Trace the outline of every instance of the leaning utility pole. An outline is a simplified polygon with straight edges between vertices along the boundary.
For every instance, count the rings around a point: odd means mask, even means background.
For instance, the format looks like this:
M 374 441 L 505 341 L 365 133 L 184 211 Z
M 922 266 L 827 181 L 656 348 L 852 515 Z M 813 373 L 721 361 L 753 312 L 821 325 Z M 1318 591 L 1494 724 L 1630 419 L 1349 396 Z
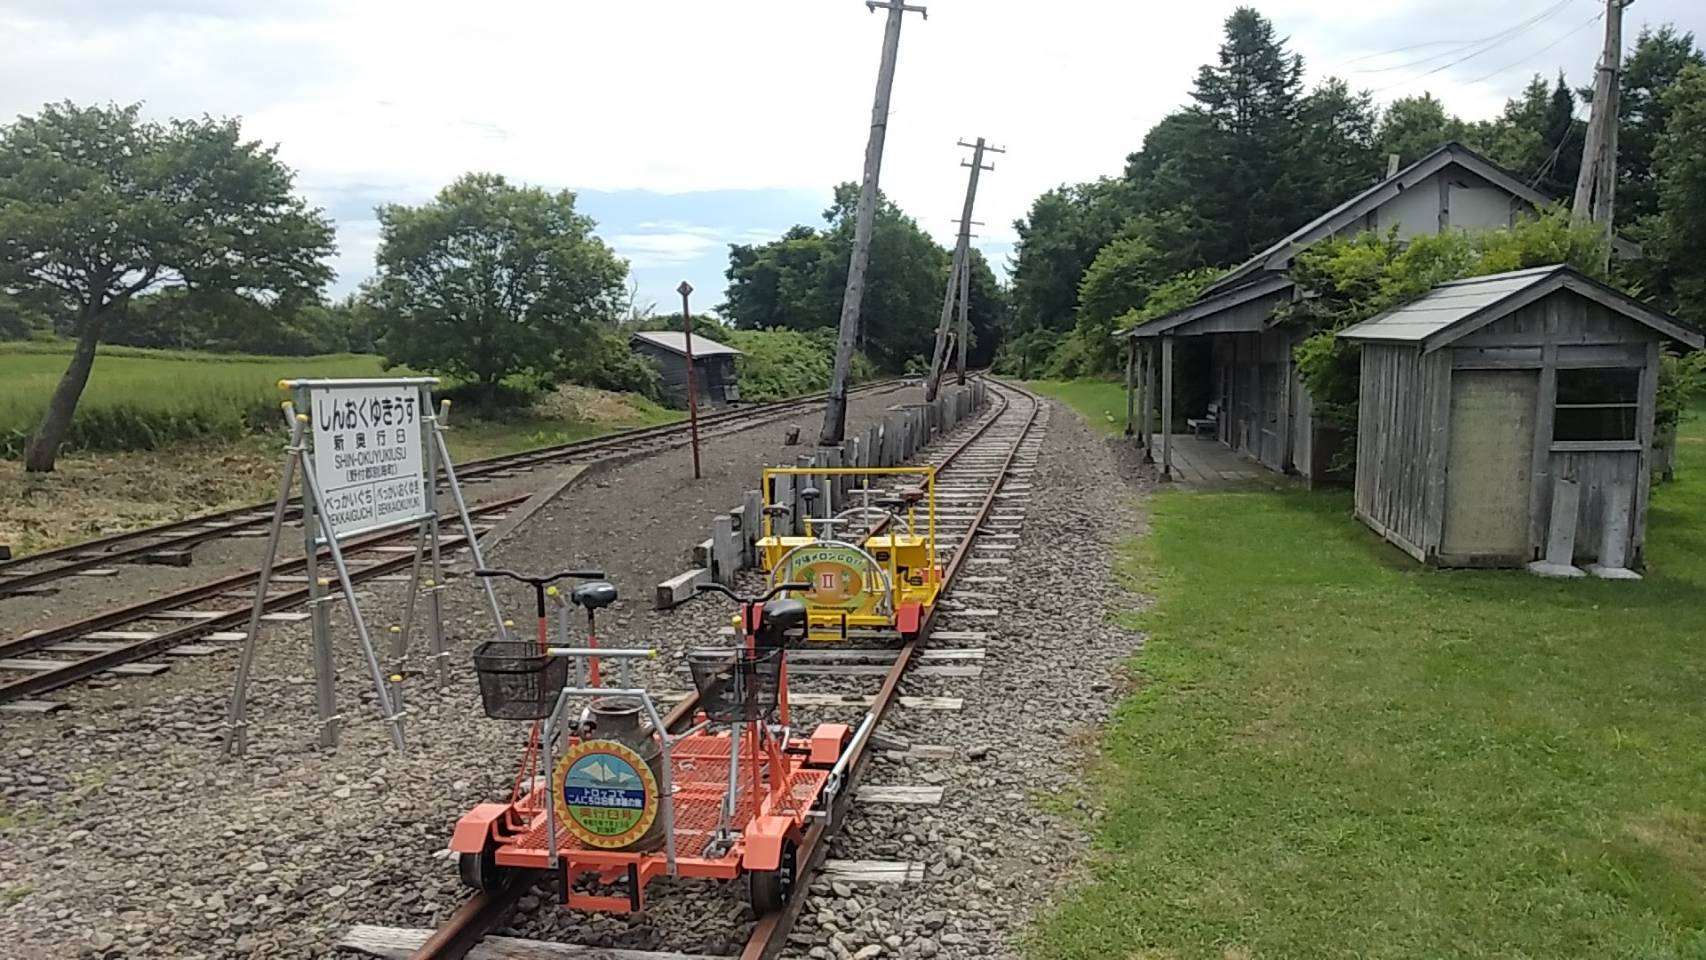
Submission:
M 1582 161 L 1572 205 L 1572 220 L 1604 223 L 1609 236 L 1613 224 L 1617 163 L 1620 89 L 1621 23 L 1623 9 L 1634 0 L 1606 0 L 1604 45 L 1596 74 L 1591 110 L 1583 148 Z
M 886 8 L 888 12 L 860 196 L 857 207 L 852 254 L 839 324 L 837 346 L 824 423 L 819 440 L 820 445 L 836 445 L 842 441 L 845 429 L 847 389 L 855 346 L 858 337 L 865 272 L 868 262 L 890 99 L 896 66 L 901 23 L 905 12 L 918 12 L 927 16 L 926 8 L 907 4 L 902 0 L 865 0 L 870 10 Z
M 959 296 L 959 320 L 956 355 L 956 365 L 957 385 L 964 387 L 966 380 L 965 374 L 969 334 L 969 279 L 972 267 L 969 251 L 961 264 Z
M 953 257 L 934 347 L 931 370 L 926 389 L 926 402 L 934 401 L 938 393 L 941 378 L 949 362 L 946 353 L 949 331 L 952 323 L 956 289 L 963 289 L 962 271 L 969 270 L 969 250 L 971 221 L 980 172 L 984 170 L 994 170 L 993 165 L 984 165 L 983 158 L 986 151 L 998 153 L 1005 152 L 999 148 L 986 147 L 985 138 L 979 137 L 974 144 L 958 141 L 958 146 L 974 148 L 972 162 L 961 161 L 961 166 L 970 167 L 970 172 L 960 225 L 960 231 Z M 965 333 L 963 325 L 960 334 L 962 344 Z

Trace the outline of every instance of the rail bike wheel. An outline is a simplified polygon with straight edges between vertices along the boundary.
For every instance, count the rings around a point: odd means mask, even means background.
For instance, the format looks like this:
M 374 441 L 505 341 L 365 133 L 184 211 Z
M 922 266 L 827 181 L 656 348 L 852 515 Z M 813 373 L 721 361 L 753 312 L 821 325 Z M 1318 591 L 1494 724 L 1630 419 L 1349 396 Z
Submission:
M 489 837 L 481 853 L 460 853 L 458 864 L 459 876 L 464 885 L 474 890 L 486 893 L 496 892 L 504 885 L 506 870 L 495 863 L 496 843 Z
M 797 880 L 797 849 L 793 841 L 784 841 L 779 867 L 774 870 L 749 872 L 748 877 L 749 901 L 756 917 L 762 917 L 782 909 L 792 894 Z

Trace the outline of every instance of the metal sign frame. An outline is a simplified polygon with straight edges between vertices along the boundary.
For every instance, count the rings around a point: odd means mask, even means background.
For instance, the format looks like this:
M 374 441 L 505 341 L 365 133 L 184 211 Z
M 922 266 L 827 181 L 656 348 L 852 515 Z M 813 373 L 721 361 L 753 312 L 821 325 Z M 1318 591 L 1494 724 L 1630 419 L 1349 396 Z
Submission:
M 405 714 L 401 685 L 426 565 L 430 575 L 424 579 L 430 603 L 430 654 L 438 686 L 449 683 L 448 654 L 444 640 L 442 594 L 444 588 L 438 484 L 441 469 L 476 569 L 483 566 L 479 543 L 442 434 L 450 402 L 433 409 L 431 391 L 437 378 L 413 378 L 280 380 L 279 387 L 293 396 L 281 405 L 290 436 L 283 462 L 267 545 L 227 714 L 226 752 L 241 756 L 247 743 L 247 691 L 259 631 L 294 481 L 300 477 L 305 574 L 308 587 L 320 746 L 336 747 L 343 723 L 337 710 L 330 605 L 342 600 L 348 604 L 363 660 L 378 693 L 377 705 L 398 751 L 405 749 Z M 310 418 L 317 393 L 363 387 L 414 390 L 422 458 L 423 508 L 402 520 L 338 532 L 324 522 L 331 512 L 317 473 Z M 383 669 L 355 591 L 341 541 L 410 526 L 418 527 L 402 625 L 391 627 L 390 671 Z M 482 581 L 486 604 L 500 637 L 507 635 L 490 581 Z M 319 570 L 323 552 L 333 565 L 338 589 Z

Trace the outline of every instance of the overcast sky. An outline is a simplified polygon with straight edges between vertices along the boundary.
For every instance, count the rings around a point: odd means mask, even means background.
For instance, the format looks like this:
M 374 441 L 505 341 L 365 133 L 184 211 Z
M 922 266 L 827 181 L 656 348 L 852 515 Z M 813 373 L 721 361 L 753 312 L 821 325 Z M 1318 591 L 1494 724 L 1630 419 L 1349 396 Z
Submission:
M 460 173 L 476 169 L 578 193 L 605 239 L 631 262 L 645 298 L 673 310 L 673 288 L 685 277 L 699 289 L 696 307 L 721 300 L 727 243 L 763 240 L 798 222 L 817 224 L 833 183 L 859 177 L 884 19 L 857 0 L 457 0 L 0 0 L 0 117 L 31 112 L 48 100 L 143 102 L 149 115 L 241 115 L 248 134 L 279 146 L 305 194 L 338 221 L 337 291 L 349 290 L 372 272 L 375 203 L 423 201 Z M 997 265 L 1011 252 L 1012 225 L 1037 194 L 1055 185 L 1117 172 L 1149 126 L 1185 100 L 1197 65 L 1212 60 L 1233 2 L 1160 3 L 1125 0 L 935 0 L 926 19 L 907 15 L 881 186 L 942 241 L 950 240 L 965 186 L 956 139 L 981 135 L 1009 149 L 979 190 L 980 245 Z M 1596 0 L 1268 0 L 1257 5 L 1308 63 L 1310 82 L 1336 72 L 1383 101 L 1428 89 L 1468 119 L 1489 116 L 1536 71 L 1588 84 L 1602 35 Z M 1625 14 L 1625 36 L 1665 21 L 1706 36 L 1706 1 L 1639 0 Z

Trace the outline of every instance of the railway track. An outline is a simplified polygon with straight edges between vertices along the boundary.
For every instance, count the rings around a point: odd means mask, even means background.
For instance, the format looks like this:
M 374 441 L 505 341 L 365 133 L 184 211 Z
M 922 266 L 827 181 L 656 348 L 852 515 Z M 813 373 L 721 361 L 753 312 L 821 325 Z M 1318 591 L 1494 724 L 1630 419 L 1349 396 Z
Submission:
M 94 575 L 117 564 L 141 562 L 187 563 L 189 548 L 226 537 L 260 534 L 271 520 L 273 504 L 267 501 L 34 553 L 0 563 L 0 598 L 41 590 L 64 577 Z M 512 474 L 565 463 L 621 456 L 642 450 L 685 442 L 690 428 L 686 421 L 619 432 L 590 439 L 456 464 L 457 477 L 465 483 L 504 478 Z M 816 394 L 785 400 L 753 404 L 700 417 L 700 427 L 709 436 L 778 418 L 822 402 L 822 395 Z M 890 378 L 853 387 L 854 394 L 897 389 L 903 381 Z M 287 521 L 300 519 L 300 502 L 293 499 Z
M 800 651 L 790 657 L 789 675 L 843 677 L 866 672 L 852 662 L 893 660 L 881 671 L 881 685 L 870 698 L 854 697 L 877 726 L 901 700 L 900 686 L 909 668 L 925 657 L 941 613 L 959 607 L 954 592 L 963 582 L 1005 579 L 965 576 L 975 559 L 972 546 L 981 537 L 1016 538 L 1010 515 L 997 525 L 996 505 L 1037 419 L 1038 398 L 1009 384 L 993 384 L 998 401 L 994 410 L 950 448 L 928 458 L 938 469 L 937 486 L 947 506 L 938 508 L 938 534 L 944 544 L 952 542 L 944 593 L 915 638 L 896 650 Z M 340 946 L 361 955 L 420 960 L 500 960 L 504 958 L 572 956 L 678 957 L 682 954 L 648 954 L 643 951 L 601 952 L 595 949 L 498 937 L 482 944 L 489 932 L 505 922 L 514 904 L 539 878 L 521 872 L 502 892 L 476 894 L 436 929 L 429 932 L 358 926 Z M 790 932 L 809 898 L 804 891 L 827 859 L 832 824 L 839 825 L 859 795 L 859 782 L 876 750 L 874 737 L 856 743 L 846 780 L 830 818 L 813 820 L 798 851 L 799 882 L 785 909 L 758 919 L 739 955 L 742 960 L 773 960 L 785 949 Z M 675 703 L 664 719 L 672 731 L 685 727 L 699 706 L 696 695 L 690 693 Z M 797 682 L 790 697 L 798 705 L 832 706 L 846 694 L 813 696 Z M 952 660 L 976 660 L 982 649 L 930 650 Z M 976 675 L 982 668 L 960 668 L 943 676 Z
M 0 640 L 0 712 L 46 713 L 63 707 L 64 703 L 39 699 L 42 694 L 102 674 L 147 676 L 166 671 L 169 662 L 142 662 L 163 654 L 170 657 L 201 656 L 218 652 L 217 643 L 241 641 L 255 595 L 260 570 L 251 569 L 69 622 Z M 0 596 L 22 584 L 37 585 L 88 571 L 91 566 L 118 562 L 169 549 L 181 549 L 247 529 L 260 530 L 271 520 L 271 511 L 250 507 L 220 514 L 122 535 L 1 565 L 0 573 L 46 556 L 45 566 L 0 582 Z M 672 424 L 475 462 L 457 471 L 461 480 L 571 461 L 600 462 L 687 443 L 687 425 Z M 353 540 L 343 545 L 355 584 L 390 577 L 404 578 L 414 558 L 413 527 Z M 264 607 L 266 622 L 304 620 L 309 615 L 295 610 L 309 599 L 303 557 L 277 563 Z M 700 421 L 702 436 L 747 429 L 822 401 L 815 396 L 725 412 Z M 478 538 L 529 498 L 521 494 L 468 505 Z M 446 532 L 440 544 L 447 557 L 466 545 L 467 537 L 454 513 L 442 516 Z M 900 380 L 861 384 L 862 393 L 898 389 Z M 99 544 L 108 546 L 97 555 L 84 556 Z

